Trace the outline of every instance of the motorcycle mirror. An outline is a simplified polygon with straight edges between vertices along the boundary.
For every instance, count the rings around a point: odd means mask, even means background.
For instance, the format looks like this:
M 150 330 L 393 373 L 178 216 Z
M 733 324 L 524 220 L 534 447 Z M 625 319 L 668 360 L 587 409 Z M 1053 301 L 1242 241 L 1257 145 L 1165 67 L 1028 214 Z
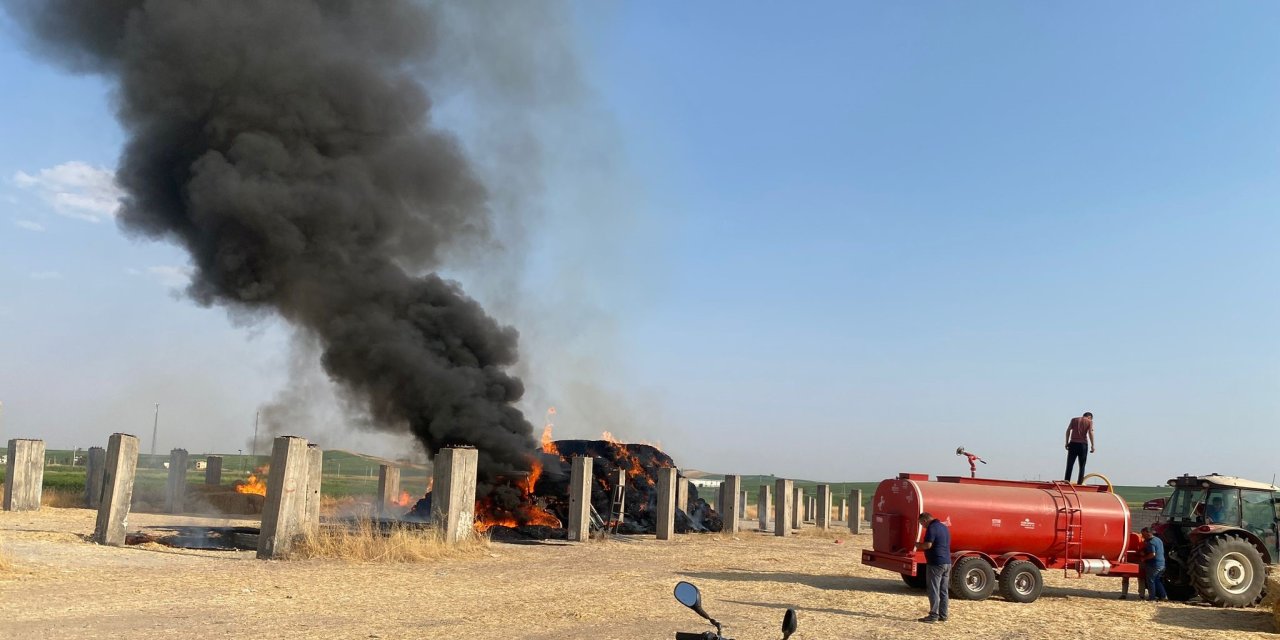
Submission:
M 709 616 L 702 608 L 701 601 L 700 592 L 696 586 L 686 581 L 681 581 L 676 586 L 674 590 L 675 598 L 682 604 L 689 608 L 702 617 L 718 627 L 719 623 Z
M 674 587 L 674 595 L 676 600 L 685 606 L 693 609 L 701 606 L 700 592 L 696 586 L 686 581 L 681 581 Z
M 785 613 L 782 624 L 783 640 L 787 640 L 798 628 L 798 622 L 796 610 L 788 608 Z

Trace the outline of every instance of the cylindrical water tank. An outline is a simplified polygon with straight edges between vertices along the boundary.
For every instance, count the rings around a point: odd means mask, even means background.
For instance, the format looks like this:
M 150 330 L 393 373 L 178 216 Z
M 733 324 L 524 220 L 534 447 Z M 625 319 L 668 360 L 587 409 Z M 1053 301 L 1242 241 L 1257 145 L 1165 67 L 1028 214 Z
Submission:
M 930 482 L 926 476 L 905 474 L 898 478 L 881 481 L 873 499 L 872 508 L 874 550 L 884 553 L 909 553 L 921 534 L 919 515 L 926 511 L 950 527 L 952 552 L 974 551 L 996 556 L 1017 552 L 1038 556 L 1048 565 L 1057 565 L 1064 560 L 1106 560 L 1112 563 L 1123 563 L 1129 540 L 1129 511 L 1125 501 L 1106 487 L 1090 485 L 1070 487 L 1056 483 L 1011 481 L 978 478 L 942 477 Z M 1068 556 L 1068 538 L 1081 543 L 1071 546 Z

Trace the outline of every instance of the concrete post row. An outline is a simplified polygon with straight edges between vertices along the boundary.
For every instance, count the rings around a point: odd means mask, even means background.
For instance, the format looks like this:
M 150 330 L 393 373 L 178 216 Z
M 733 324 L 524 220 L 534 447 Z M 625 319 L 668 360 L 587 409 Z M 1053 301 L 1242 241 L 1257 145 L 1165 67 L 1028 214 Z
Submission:
M 841 499 L 837 509 L 837 521 L 845 521 L 848 503 L 847 499 Z
M 470 539 L 474 534 L 474 508 L 477 478 L 478 452 L 475 448 L 442 448 L 434 459 L 433 483 L 432 520 L 439 536 L 447 543 L 457 543 Z
M 770 486 L 761 484 L 758 490 L 757 503 L 759 530 L 764 531 L 768 530 L 770 517 L 771 503 Z
M 386 517 L 394 512 L 394 503 L 398 500 L 400 493 L 400 468 L 392 465 L 380 465 L 379 469 L 376 513 L 380 517 Z
M 656 539 L 661 540 L 670 540 L 675 534 L 675 517 L 677 472 L 675 468 L 662 468 L 657 470 L 657 498 Z
M 172 449 L 171 453 L 166 487 L 165 508 L 166 513 L 177 514 L 185 511 L 185 501 L 187 484 L 186 480 L 188 453 L 185 449 Z
M 104 479 L 106 460 L 106 450 L 102 447 L 90 447 L 87 453 L 86 460 L 86 485 L 85 504 L 87 508 L 95 509 L 100 506 L 104 487 Z
M 675 502 L 676 508 L 687 513 L 689 501 L 689 481 L 686 477 L 677 475 Z
M 741 496 L 742 478 L 737 475 L 726 475 L 722 484 L 723 494 L 726 501 L 726 509 L 723 514 L 724 526 L 724 531 L 730 533 L 738 533 L 745 503 L 740 501 Z
M 580 456 L 571 458 L 571 472 L 569 490 L 569 518 L 567 536 L 567 540 L 583 542 L 589 539 L 590 529 L 591 490 L 593 479 L 593 458 Z
M 817 485 L 816 512 L 816 524 L 819 529 L 825 530 L 830 528 L 832 501 L 830 485 L 824 484 Z
M 780 478 L 775 481 L 776 503 L 774 507 L 774 535 L 781 537 L 789 536 L 791 529 L 788 525 L 794 517 L 794 498 L 793 481 Z
M 41 505 L 45 450 L 45 444 L 43 440 L 23 439 L 12 439 L 8 441 L 7 452 L 6 473 L 3 497 L 3 510 L 8 511 L 38 511 Z
M 273 559 L 282 557 L 288 553 L 295 539 L 302 531 L 302 515 L 305 511 L 307 475 L 307 440 L 293 436 L 281 436 L 274 439 L 257 554 L 258 559 Z
M 792 511 L 789 517 L 793 529 L 801 529 L 803 525 L 804 506 L 806 501 L 802 487 L 795 487 L 793 491 L 793 500 Z
M 217 487 L 221 485 L 221 479 L 223 463 L 223 458 L 220 456 L 211 455 L 206 457 L 205 480 L 205 485 Z
M 858 534 L 861 532 L 862 490 L 855 489 L 850 491 L 848 500 L 849 504 L 848 515 L 848 528 L 852 534 Z
M 115 546 L 123 546 L 125 541 L 127 522 L 135 481 L 139 444 L 138 439 L 132 435 L 118 433 L 111 435 L 105 455 L 102 492 L 95 525 L 94 540 L 99 544 Z

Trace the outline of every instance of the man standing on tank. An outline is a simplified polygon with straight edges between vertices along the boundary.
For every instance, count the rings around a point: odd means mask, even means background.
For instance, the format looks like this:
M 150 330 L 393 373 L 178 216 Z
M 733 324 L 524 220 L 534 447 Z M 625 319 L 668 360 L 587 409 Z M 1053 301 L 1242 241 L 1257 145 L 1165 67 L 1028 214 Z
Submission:
M 1085 473 L 1085 466 L 1088 454 L 1095 451 L 1095 440 L 1093 424 L 1093 413 L 1085 412 L 1082 416 L 1072 418 L 1065 432 L 1067 456 L 1067 464 L 1064 482 L 1070 482 L 1072 471 L 1077 459 L 1079 460 L 1079 468 L 1077 484 L 1083 484 Z
M 930 608 L 929 615 L 919 619 L 920 622 L 931 623 L 948 621 L 949 590 L 949 579 L 951 567 L 950 534 L 947 526 L 927 512 L 923 512 L 919 517 L 919 524 L 925 528 L 924 541 L 916 543 L 916 547 L 924 550 L 926 558 L 926 585 Z

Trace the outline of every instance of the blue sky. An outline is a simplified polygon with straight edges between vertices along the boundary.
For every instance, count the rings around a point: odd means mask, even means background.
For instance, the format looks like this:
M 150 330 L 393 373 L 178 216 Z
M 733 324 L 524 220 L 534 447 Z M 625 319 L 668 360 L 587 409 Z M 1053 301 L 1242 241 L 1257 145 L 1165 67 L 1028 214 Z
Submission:
M 1123 483 L 1156 483 L 1182 472 L 1223 472 L 1270 480 L 1277 469 L 1269 448 L 1280 413 L 1279 215 L 1280 43 L 1274 36 L 1280 11 L 1272 5 L 841 3 L 781 7 L 733 3 L 576 5 L 571 29 L 595 118 L 618 190 L 613 203 L 591 200 L 592 233 L 572 233 L 568 210 L 591 185 L 565 166 L 547 173 L 545 230 L 529 233 L 523 287 L 553 292 L 556 260 L 592 299 L 549 309 L 549 325 L 605 330 L 574 351 L 603 410 L 574 412 L 576 380 L 550 355 L 554 343 L 510 317 L 531 338 L 525 374 L 537 402 L 560 407 L 557 434 L 586 437 L 608 427 L 625 439 L 659 441 L 684 466 L 832 480 L 872 480 L 902 471 L 961 472 L 960 444 L 988 458 L 991 475 L 1052 478 L 1063 470 L 1062 431 L 1069 417 L 1091 409 L 1097 416 L 1100 449 L 1089 465 Z M 0 392 L 2 437 L 45 437 L 53 447 L 96 444 L 112 431 L 149 428 L 153 401 L 164 405 L 161 447 L 242 448 L 255 408 L 272 397 L 286 376 L 285 331 L 269 320 L 246 327 L 175 296 L 186 260 L 176 248 L 126 239 L 107 215 L 51 199 L 69 161 L 110 169 L 122 143 L 102 81 L 68 76 L 24 54 L 7 31 L 0 43 L 0 133 Z

